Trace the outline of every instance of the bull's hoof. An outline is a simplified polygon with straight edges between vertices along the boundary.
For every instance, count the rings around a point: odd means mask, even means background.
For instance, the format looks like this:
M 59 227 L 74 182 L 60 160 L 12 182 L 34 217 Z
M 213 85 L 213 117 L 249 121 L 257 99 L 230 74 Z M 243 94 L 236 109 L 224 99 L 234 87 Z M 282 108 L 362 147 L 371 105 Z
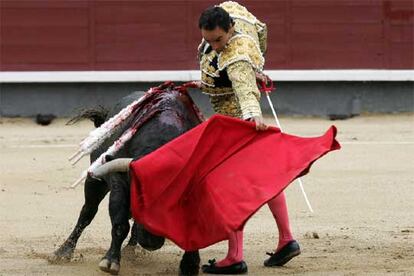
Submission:
M 50 255 L 47 259 L 49 263 L 53 263 L 70 262 L 73 256 L 74 248 L 68 245 L 62 245 L 61 247 L 57 249 L 54 253 Z
M 54 264 L 65 263 L 70 262 L 70 258 L 65 258 L 67 257 L 62 258 L 59 256 L 58 256 L 54 253 L 47 256 L 47 260 L 50 264 Z
M 119 271 L 120 271 L 120 267 L 119 263 L 115 262 L 112 262 L 105 258 L 103 259 L 102 259 L 98 266 L 103 271 L 111 274 L 112 275 L 118 275 Z
M 112 262 L 110 267 L 109 272 L 112 275 L 118 275 L 118 274 L 120 270 L 120 265 L 118 263 Z
M 181 276 L 195 276 L 199 275 L 199 270 L 191 271 L 182 271 L 180 268 L 179 271 L 178 275 Z
M 104 258 L 104 259 L 101 260 L 98 266 L 99 266 L 100 269 L 105 272 L 109 272 L 110 266 L 110 262 L 109 260 Z
M 197 275 L 199 274 L 200 262 L 199 252 L 198 251 L 195 251 L 191 252 L 185 252 L 180 263 L 178 276 L 192 276 Z

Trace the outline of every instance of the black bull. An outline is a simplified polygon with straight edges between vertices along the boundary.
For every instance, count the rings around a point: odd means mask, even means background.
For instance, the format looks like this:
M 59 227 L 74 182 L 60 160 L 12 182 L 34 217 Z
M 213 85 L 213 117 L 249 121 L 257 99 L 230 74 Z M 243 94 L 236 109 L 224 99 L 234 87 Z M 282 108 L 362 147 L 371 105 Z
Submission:
M 116 275 L 120 270 L 121 247 L 130 230 L 129 220 L 130 214 L 130 187 L 129 176 L 125 173 L 110 173 L 100 180 L 89 177 L 85 180 L 84 187 L 85 202 L 80 213 L 77 223 L 69 237 L 54 253 L 54 259 L 70 259 L 73 253 L 79 238 L 85 228 L 90 224 L 98 210 L 98 205 L 110 190 L 109 211 L 112 227 L 112 239 L 110 247 L 99 265 L 101 269 Z M 169 141 L 189 130 L 201 122 L 193 105 L 192 99 L 185 93 L 168 90 L 162 100 L 161 109 L 145 123 L 125 145 L 112 158 L 132 158 L 137 159 L 153 151 Z M 128 245 L 136 245 L 138 241 L 143 247 L 151 250 L 162 246 L 164 238 L 153 236 L 138 225 L 134 224 Z M 89 117 L 98 126 L 128 105 L 142 96 L 142 92 L 136 92 L 121 99 L 109 114 L 89 113 Z M 198 251 L 193 252 L 185 252 L 179 266 L 179 275 L 194 275 L 198 274 L 200 260 Z M 131 121 L 126 121 L 117 132 L 113 135 L 102 145 L 90 155 L 92 162 L 100 156 L 129 126 Z

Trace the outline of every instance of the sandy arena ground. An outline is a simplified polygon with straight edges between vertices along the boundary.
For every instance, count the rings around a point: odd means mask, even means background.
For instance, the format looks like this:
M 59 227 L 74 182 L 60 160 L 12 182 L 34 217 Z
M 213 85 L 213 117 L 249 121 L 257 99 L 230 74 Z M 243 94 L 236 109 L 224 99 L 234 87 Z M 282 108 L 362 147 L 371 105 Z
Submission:
M 312 216 L 309 212 L 296 183 L 286 189 L 293 231 L 302 248 L 302 254 L 282 268 L 267 269 L 262 266 L 266 251 L 273 250 L 277 239 L 276 226 L 267 207 L 261 209 L 247 224 L 245 234 L 245 259 L 249 266 L 249 275 L 414 275 L 414 114 L 392 115 L 363 116 L 343 121 L 333 121 L 313 118 L 280 118 L 286 132 L 304 136 L 314 136 L 322 134 L 332 123 L 339 128 L 338 140 L 342 143 L 342 150 L 334 152 L 315 163 L 309 175 L 302 178 L 315 212 Z M 92 123 L 84 122 L 74 126 L 64 126 L 65 120 L 57 120 L 47 127 L 39 126 L 29 119 L 11 119 L 1 118 L 0 123 L 0 275 L 107 275 L 96 267 L 110 242 L 110 222 L 107 209 L 107 198 L 103 201 L 97 216 L 81 237 L 73 260 L 69 263 L 49 264 L 47 258 L 64 240 L 73 228 L 83 202 L 83 187 L 72 190 L 67 188 L 87 166 L 87 158 L 72 169 L 66 158 L 75 151 L 76 145 L 92 128 Z M 181 251 L 171 243 L 167 243 L 161 250 L 149 253 L 138 248 L 124 250 L 121 266 L 121 275 L 176 275 Z M 222 258 L 226 251 L 226 243 L 222 242 L 201 251 L 203 263 L 212 258 Z

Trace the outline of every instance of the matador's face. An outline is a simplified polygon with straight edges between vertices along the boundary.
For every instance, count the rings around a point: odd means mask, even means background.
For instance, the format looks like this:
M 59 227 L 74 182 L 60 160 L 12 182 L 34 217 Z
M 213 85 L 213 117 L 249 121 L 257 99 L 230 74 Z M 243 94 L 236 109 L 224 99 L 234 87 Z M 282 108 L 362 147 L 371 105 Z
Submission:
M 227 43 L 232 36 L 234 32 L 234 27 L 231 27 L 228 31 L 228 32 L 224 31 L 222 28 L 217 26 L 214 30 L 209 30 L 201 29 L 201 33 L 205 41 L 210 44 L 211 47 L 218 53 L 220 53 L 225 47 Z

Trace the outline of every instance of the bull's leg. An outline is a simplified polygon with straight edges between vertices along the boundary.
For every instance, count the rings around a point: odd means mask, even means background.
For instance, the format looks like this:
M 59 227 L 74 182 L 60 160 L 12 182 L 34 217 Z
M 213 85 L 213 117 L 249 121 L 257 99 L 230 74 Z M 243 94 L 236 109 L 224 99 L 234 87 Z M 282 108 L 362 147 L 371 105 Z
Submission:
M 131 233 L 130 238 L 127 245 L 130 246 L 136 246 L 138 243 L 138 232 L 137 225 L 134 220 L 133 225 L 131 229 Z
M 200 260 L 199 251 L 186 251 L 183 256 L 181 261 L 180 262 L 179 271 L 179 275 L 182 276 L 187 276 L 198 275 L 199 271 L 200 264 Z
M 70 260 L 72 256 L 78 240 L 81 235 L 83 231 L 91 222 L 95 216 L 97 212 L 99 204 L 105 196 L 109 190 L 109 188 L 106 182 L 88 177 L 85 181 L 84 190 L 85 202 L 80 213 L 77 223 L 75 227 L 70 235 L 66 240 L 54 253 L 53 260 Z
M 115 173 L 110 176 L 111 189 L 109 203 L 109 210 L 112 226 L 112 239 L 110 248 L 99 264 L 100 269 L 104 271 L 109 272 L 112 274 L 118 274 L 120 269 L 121 247 L 123 242 L 128 235 L 130 226 L 129 223 L 130 193 L 130 188 L 127 175 L 125 174 Z

